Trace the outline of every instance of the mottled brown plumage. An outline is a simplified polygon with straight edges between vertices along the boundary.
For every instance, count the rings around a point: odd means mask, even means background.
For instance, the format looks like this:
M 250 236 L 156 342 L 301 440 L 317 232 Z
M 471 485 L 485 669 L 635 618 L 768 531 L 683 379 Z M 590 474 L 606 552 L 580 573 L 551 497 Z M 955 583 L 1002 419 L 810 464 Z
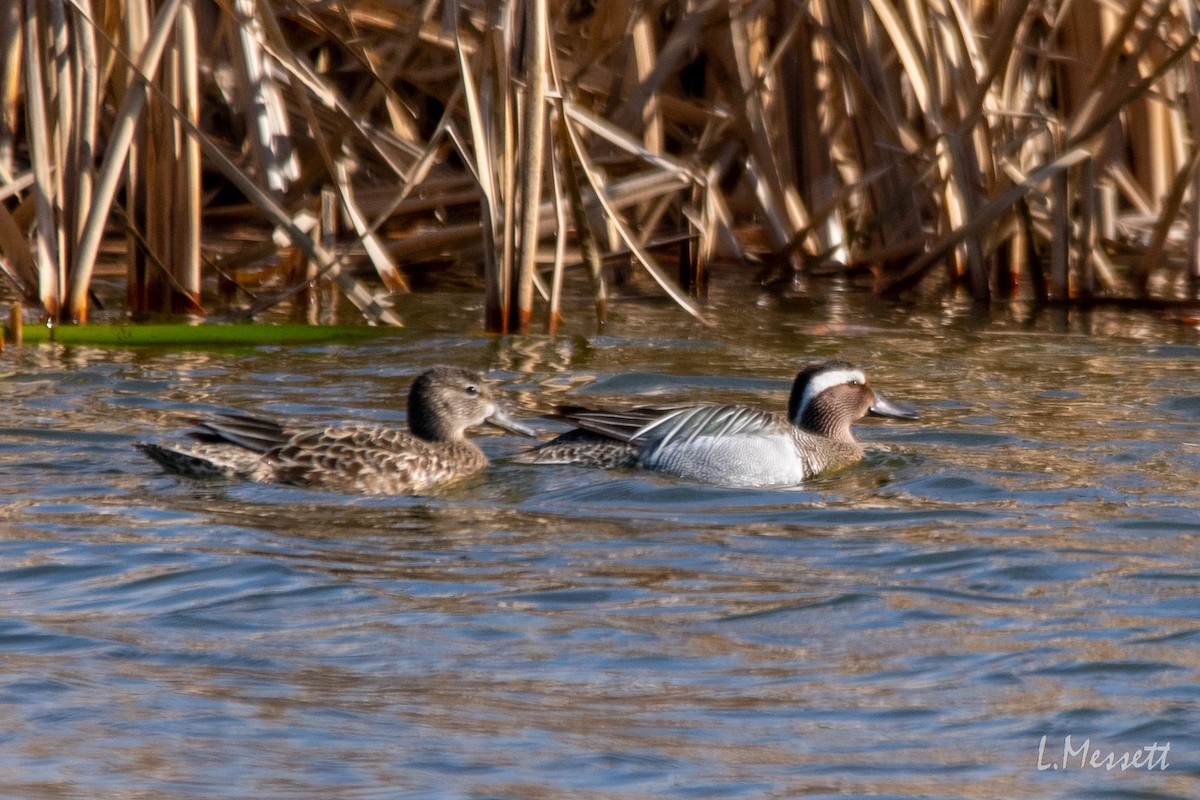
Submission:
M 479 374 L 452 367 L 434 367 L 418 377 L 408 393 L 408 430 L 361 424 L 292 429 L 273 421 L 247 415 L 223 415 L 199 422 L 193 437 L 199 444 L 175 447 L 140 442 L 137 447 L 170 471 L 194 477 L 224 477 L 289 484 L 365 494 L 415 494 L 478 472 L 487 466 L 487 457 L 465 434 L 468 428 L 487 422 L 529 436 L 533 432 L 506 416 Z

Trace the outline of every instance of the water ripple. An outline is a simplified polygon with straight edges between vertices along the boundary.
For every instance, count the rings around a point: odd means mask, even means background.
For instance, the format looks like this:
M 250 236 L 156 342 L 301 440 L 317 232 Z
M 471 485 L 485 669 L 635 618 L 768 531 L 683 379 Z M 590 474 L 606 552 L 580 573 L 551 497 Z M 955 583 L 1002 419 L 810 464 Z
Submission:
M 353 348 L 171 353 L 28 348 L 15 352 L 3 388 L 10 418 L 0 437 L 0 795 L 17 797 L 302 798 L 622 797 L 1191 798 L 1197 781 L 1200 632 L 1195 602 L 1200 586 L 1200 451 L 1196 438 L 1195 342 L 1159 343 L 1014 330 L 982 332 L 878 318 L 906 331 L 903 350 L 854 329 L 816 337 L 784 315 L 743 339 L 633 336 L 511 339 L 412 334 Z M 877 365 L 884 388 L 923 407 L 918 424 L 863 423 L 868 459 L 792 491 L 735 491 L 640 474 L 496 464 L 486 474 L 428 497 L 361 498 L 295 488 L 174 480 L 141 458 L 130 443 L 177 433 L 181 417 L 216 408 L 261 409 L 299 417 L 401 421 L 400 391 L 424 365 L 449 361 L 491 370 L 528 414 L 572 398 L 672 401 L 704 396 L 781 408 L 800 350 L 809 358 L 842 355 Z M 1173 764 L 1159 773 L 1037 769 L 1038 743 L 1070 735 L 1112 752 L 1170 740 Z M 513 437 L 480 435 L 485 450 L 498 459 L 524 446 Z

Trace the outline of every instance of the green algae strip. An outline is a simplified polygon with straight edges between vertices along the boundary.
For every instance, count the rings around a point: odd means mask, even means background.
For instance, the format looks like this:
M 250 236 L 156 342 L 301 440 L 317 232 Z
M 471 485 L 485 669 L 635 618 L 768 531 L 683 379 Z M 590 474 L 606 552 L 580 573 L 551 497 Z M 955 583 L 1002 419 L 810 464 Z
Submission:
M 298 324 L 263 324 L 259 323 L 211 324 L 132 323 L 126 324 L 59 325 L 54 327 L 32 324 L 22 325 L 23 344 L 38 344 L 50 342 L 72 345 L 126 347 L 134 346 L 187 347 L 283 345 L 354 342 L 371 339 L 399 330 L 395 328 L 363 326 L 325 326 Z M 16 341 L 11 328 L 4 326 L 5 341 L 11 345 Z

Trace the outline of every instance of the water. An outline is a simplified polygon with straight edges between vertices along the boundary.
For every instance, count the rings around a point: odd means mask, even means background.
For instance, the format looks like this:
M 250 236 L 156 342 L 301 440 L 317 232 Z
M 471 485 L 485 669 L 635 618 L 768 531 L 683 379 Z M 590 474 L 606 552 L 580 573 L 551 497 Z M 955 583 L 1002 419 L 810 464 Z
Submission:
M 2 797 L 257 798 L 1193 798 L 1200 795 L 1200 405 L 1198 333 L 1167 321 L 1106 314 L 969 324 L 953 309 L 911 315 L 850 301 L 832 312 L 765 306 L 738 329 L 703 330 L 668 308 L 629 308 L 605 335 L 497 340 L 457 333 L 475 324 L 444 310 L 406 311 L 415 331 L 365 345 L 208 352 L 27 348 L 3 355 L 5 420 L 0 439 L 0 789 Z M 198 411 L 239 408 L 314 420 L 353 418 L 400 424 L 407 381 L 429 363 L 450 362 L 488 370 L 523 417 L 561 402 L 666 401 L 703 397 L 783 408 L 791 375 L 809 358 L 837 355 L 868 365 L 878 387 L 921 408 L 922 421 L 865 421 L 858 431 L 871 450 L 865 463 L 791 491 L 723 490 L 647 475 L 506 464 L 430 498 L 360 498 L 296 488 L 174 480 L 132 449 L 134 440 L 171 438 Z M 1108 770 L 1062 762 L 1065 738 L 1106 755 L 1170 744 L 1165 768 Z M 524 445 L 515 436 L 478 437 L 496 458 Z

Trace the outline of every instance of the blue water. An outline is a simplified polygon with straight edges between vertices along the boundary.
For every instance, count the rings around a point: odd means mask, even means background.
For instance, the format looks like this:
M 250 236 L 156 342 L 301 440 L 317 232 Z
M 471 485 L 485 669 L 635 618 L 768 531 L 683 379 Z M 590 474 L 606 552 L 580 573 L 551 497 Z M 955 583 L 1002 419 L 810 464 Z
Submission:
M 817 319 L 768 308 L 741 330 L 699 328 L 664 307 L 641 329 L 618 321 L 603 336 L 492 339 L 426 327 L 364 345 L 184 352 L 29 346 L 3 354 L 0 492 L 0 792 L 3 797 L 303 798 L 1197 798 L 1200 782 L 1200 335 L 1172 322 L 1117 315 L 969 324 L 952 313 Z M 791 376 L 808 359 L 838 355 L 865 364 L 879 389 L 921 408 L 921 421 L 864 420 L 867 461 L 792 491 L 733 491 L 640 474 L 504 464 L 432 497 L 367 499 L 295 488 L 172 479 L 130 447 L 134 441 L 175 437 L 198 412 L 238 408 L 315 421 L 355 418 L 402 425 L 407 382 L 426 365 L 449 362 L 486 370 L 520 416 L 534 417 L 558 403 L 660 402 L 705 398 L 783 408 Z M 1067 736 L 1073 748 L 1120 754 L 1171 745 L 1155 768 L 1105 769 L 1062 759 Z M 516 436 L 480 434 L 482 446 L 496 459 L 525 445 Z

